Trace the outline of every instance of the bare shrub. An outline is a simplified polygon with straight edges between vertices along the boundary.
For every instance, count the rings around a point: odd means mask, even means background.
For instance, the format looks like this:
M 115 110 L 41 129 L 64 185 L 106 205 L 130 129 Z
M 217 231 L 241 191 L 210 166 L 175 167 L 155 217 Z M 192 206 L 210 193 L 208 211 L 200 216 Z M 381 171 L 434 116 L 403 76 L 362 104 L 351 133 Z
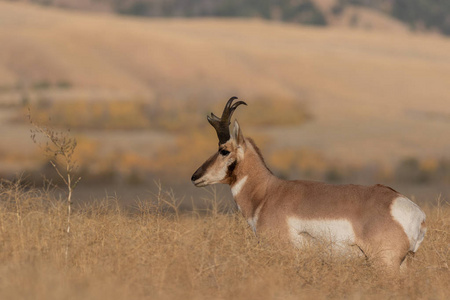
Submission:
M 46 140 L 44 148 L 45 153 L 50 156 L 50 162 L 56 172 L 63 182 L 67 190 L 67 198 L 66 202 L 67 206 L 66 241 L 65 259 L 67 264 L 69 253 L 70 244 L 71 236 L 70 238 L 71 222 L 72 200 L 73 191 L 82 177 L 76 177 L 75 173 L 77 166 L 74 155 L 77 144 L 76 139 L 70 135 L 70 131 L 64 132 L 55 130 L 51 128 L 39 125 L 33 122 L 30 113 L 29 115 L 29 119 L 34 129 L 31 130 L 31 137 L 34 142 L 37 143 L 36 135 L 42 135 Z M 41 143 L 40 146 L 44 146 Z

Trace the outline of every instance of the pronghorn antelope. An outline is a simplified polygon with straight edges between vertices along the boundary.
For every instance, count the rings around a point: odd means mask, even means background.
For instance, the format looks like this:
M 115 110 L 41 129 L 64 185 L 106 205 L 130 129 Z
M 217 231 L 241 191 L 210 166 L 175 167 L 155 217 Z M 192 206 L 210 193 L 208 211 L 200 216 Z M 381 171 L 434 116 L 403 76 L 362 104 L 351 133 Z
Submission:
M 376 258 L 388 266 L 397 270 L 409 252 L 416 252 L 426 233 L 425 214 L 415 203 L 389 187 L 381 185 L 370 186 L 350 185 L 333 185 L 319 182 L 299 180 L 293 181 L 279 179 L 268 169 L 260 152 L 252 139 L 244 137 L 237 121 L 231 134 L 229 128 L 231 117 L 236 107 L 246 102 L 240 101 L 233 103 L 237 98 L 233 96 L 227 103 L 220 119 L 212 113 L 206 118 L 216 131 L 219 139 L 219 149 L 196 170 L 191 179 L 195 186 L 200 187 L 217 183 L 230 184 L 233 197 L 244 217 L 256 234 L 272 234 L 299 247 L 311 241 L 327 239 L 338 249 L 355 249 L 369 258 Z

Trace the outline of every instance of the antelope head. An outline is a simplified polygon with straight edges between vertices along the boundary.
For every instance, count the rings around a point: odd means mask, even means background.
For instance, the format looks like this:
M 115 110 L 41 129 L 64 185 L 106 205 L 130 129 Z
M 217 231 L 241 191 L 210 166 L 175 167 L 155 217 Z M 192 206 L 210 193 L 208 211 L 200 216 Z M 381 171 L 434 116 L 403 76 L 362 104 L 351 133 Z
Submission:
M 244 101 L 240 101 L 233 103 L 238 97 L 232 97 L 227 102 L 223 111 L 221 118 L 218 117 L 212 113 L 207 118 L 208 122 L 215 128 L 219 141 L 218 152 L 215 153 L 200 166 L 192 176 L 191 179 L 195 186 L 200 187 L 212 184 L 219 183 L 231 184 L 233 180 L 233 171 L 238 163 L 243 159 L 245 148 L 245 140 L 237 121 L 235 120 L 232 135 L 229 130 L 231 116 L 238 106 L 242 104 L 247 105 Z

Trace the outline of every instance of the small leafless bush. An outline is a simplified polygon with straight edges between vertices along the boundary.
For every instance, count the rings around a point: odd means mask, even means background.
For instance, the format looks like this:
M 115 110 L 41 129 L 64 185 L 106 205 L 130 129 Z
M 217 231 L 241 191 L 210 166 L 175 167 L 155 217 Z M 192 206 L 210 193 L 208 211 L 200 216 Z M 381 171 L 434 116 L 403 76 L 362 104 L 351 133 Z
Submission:
M 75 172 L 77 168 L 77 164 L 74 159 L 74 155 L 77 144 L 76 139 L 70 135 L 70 129 L 66 132 L 61 131 L 57 131 L 49 127 L 39 125 L 39 124 L 34 123 L 29 113 L 29 120 L 33 128 L 31 131 L 31 137 L 33 141 L 43 147 L 44 151 L 49 157 L 49 161 L 60 178 L 64 183 L 67 190 L 67 198 L 66 202 L 67 206 L 66 241 L 65 260 L 68 261 L 69 252 L 71 237 L 71 224 L 72 202 L 72 196 L 74 188 L 76 187 L 81 178 L 82 177 L 76 177 Z M 37 135 L 41 135 L 45 139 L 45 143 L 38 142 Z

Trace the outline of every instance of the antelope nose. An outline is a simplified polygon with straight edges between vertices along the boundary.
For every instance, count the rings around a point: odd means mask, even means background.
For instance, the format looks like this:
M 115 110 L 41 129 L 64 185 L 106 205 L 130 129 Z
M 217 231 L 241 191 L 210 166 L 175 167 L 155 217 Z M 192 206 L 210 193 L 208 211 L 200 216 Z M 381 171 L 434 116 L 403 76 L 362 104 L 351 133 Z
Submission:
M 193 174 L 191 178 L 192 183 L 193 182 L 200 178 L 199 174 L 197 174 L 197 172 Z

